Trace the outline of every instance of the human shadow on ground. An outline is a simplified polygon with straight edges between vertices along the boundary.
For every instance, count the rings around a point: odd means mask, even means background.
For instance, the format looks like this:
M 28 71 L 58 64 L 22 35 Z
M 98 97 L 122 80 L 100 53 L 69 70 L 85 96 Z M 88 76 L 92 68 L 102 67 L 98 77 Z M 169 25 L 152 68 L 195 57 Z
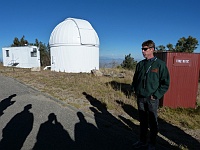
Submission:
M 113 148 L 109 146 L 111 145 L 106 144 L 107 142 L 107 137 L 101 133 L 99 129 L 93 124 L 86 121 L 85 116 L 82 114 L 84 113 L 78 112 L 77 115 L 79 119 L 79 122 L 75 124 L 75 132 L 74 134 L 75 138 L 75 142 L 79 150 L 104 150 L 111 149 Z
M 125 112 L 127 114 L 132 118 L 138 121 L 139 121 L 139 117 L 138 112 L 133 106 L 126 104 L 123 102 L 119 100 L 114 101 L 120 106 L 122 107 L 122 108 Z M 133 123 L 133 121 L 130 121 L 132 120 L 126 118 L 122 116 L 119 116 L 120 119 L 123 120 L 123 121 L 126 125 L 132 129 L 133 132 L 137 134 L 138 137 L 139 134 L 139 126 Z
M 194 138 L 190 135 L 184 132 L 183 130 L 176 126 L 166 122 L 166 121 L 161 118 L 158 117 L 159 127 L 159 133 L 165 137 L 170 140 L 174 143 L 179 146 L 183 146 L 188 148 L 189 149 L 197 149 L 200 147 L 200 143 Z M 120 104 L 123 109 L 128 115 L 134 119 L 139 120 L 139 118 L 137 110 L 132 106 L 128 104 L 126 104 L 121 101 L 115 101 L 119 104 Z M 176 146 L 171 145 L 164 139 L 160 137 L 158 137 L 158 147 L 162 148 L 163 150 L 164 148 L 171 149 L 181 149 Z M 128 91 L 132 85 L 119 83 L 115 81 L 112 82 L 108 82 L 113 85 L 111 86 L 115 89 L 119 89 L 119 85 L 123 85 L 121 91 L 125 93 L 125 94 L 130 93 L 124 88 L 128 87 Z M 130 126 L 131 124 L 131 122 L 126 119 L 125 119 L 129 124 Z
M 33 122 L 34 118 L 32 113 L 29 110 L 33 107 L 31 106 L 33 105 L 29 104 L 25 106 L 23 111 L 17 114 L 9 121 L 5 127 L 2 132 L 2 137 L 3 137 L 1 141 L 0 142 L 0 149 L 3 150 L 19 150 L 22 148 L 23 144 L 25 141 L 27 137 L 31 131 L 33 127 Z
M 15 101 L 11 101 L 14 96 L 15 98 L 16 94 L 12 94 L 14 95 L 11 95 L 8 97 L 4 99 L 0 102 L 0 116 L 1 116 L 5 113 L 3 111 L 7 109 L 7 108 L 15 103 Z
M 87 99 L 93 107 L 90 107 L 90 109 L 94 114 L 95 121 L 97 126 L 97 128 L 101 134 L 106 136 L 106 142 L 102 143 L 102 145 L 106 146 L 105 150 L 109 149 L 118 150 L 126 149 L 127 150 L 132 149 L 131 146 L 132 146 L 132 142 L 136 140 L 136 137 L 132 130 L 121 121 L 114 116 L 107 110 L 106 105 L 102 103 L 97 99 L 93 97 L 85 92 L 82 93 L 84 94 Z
M 50 113 L 52 114 L 49 114 L 48 119 L 47 121 L 41 124 L 37 135 L 37 140 L 33 148 L 33 150 L 68 150 L 66 149 L 72 150 L 76 149 L 74 141 L 71 138 L 69 134 L 63 127 L 61 123 L 57 121 L 57 118 L 55 114 L 54 113 Z
M 130 93 L 131 89 L 131 85 L 129 84 L 121 83 L 114 81 L 109 81 L 111 82 L 107 82 L 106 85 L 111 85 L 111 86 L 114 90 L 123 92 L 127 97 L 130 97 L 131 95 L 131 91 Z

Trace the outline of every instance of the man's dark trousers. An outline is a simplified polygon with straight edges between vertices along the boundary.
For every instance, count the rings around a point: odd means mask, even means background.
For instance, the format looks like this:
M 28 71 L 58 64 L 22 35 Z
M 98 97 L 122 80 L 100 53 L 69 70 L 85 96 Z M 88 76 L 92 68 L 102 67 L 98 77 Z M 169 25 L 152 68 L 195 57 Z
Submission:
M 159 104 L 159 100 L 157 99 L 152 100 L 149 96 L 149 98 L 144 98 L 138 97 L 137 100 L 139 114 L 140 128 L 140 141 L 146 143 L 147 141 L 148 126 L 150 129 L 150 138 L 149 136 L 150 141 L 149 142 L 154 145 L 156 144 L 156 139 L 158 131 L 157 111 L 158 109 Z

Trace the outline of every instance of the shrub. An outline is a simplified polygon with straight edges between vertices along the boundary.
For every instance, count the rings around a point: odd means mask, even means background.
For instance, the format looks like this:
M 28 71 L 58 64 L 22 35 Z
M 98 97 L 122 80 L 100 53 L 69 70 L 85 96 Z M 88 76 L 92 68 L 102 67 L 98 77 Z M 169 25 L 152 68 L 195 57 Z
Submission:
M 121 62 L 121 67 L 125 69 L 131 70 L 135 69 L 137 62 L 138 61 L 135 61 L 133 57 L 132 58 L 130 53 L 129 55 L 125 55 L 125 60 L 123 60 L 122 64 Z

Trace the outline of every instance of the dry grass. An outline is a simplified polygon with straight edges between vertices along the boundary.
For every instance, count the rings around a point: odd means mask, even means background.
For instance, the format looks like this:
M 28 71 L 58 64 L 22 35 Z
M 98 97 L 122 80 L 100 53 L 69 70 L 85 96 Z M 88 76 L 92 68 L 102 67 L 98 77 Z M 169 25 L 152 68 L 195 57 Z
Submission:
M 91 74 L 82 73 L 78 74 L 55 72 L 48 71 L 32 72 L 28 69 L 22 69 L 3 67 L 1 64 L 0 68 L 0 72 L 2 75 L 11 77 L 16 79 L 23 83 L 35 88 L 69 104 L 83 111 L 88 112 L 92 111 L 88 108 L 91 107 L 91 99 L 95 100 L 99 102 L 105 106 L 113 115 L 118 116 L 124 116 L 128 119 L 137 124 L 138 124 L 138 121 L 129 116 L 124 110 L 124 106 L 131 106 L 133 110 L 137 110 L 135 98 L 128 93 L 132 80 L 133 72 L 125 70 L 113 69 L 101 69 L 102 72 L 112 74 L 121 73 L 125 74 L 125 78 L 104 77 L 96 77 Z M 181 127 L 193 129 L 200 129 L 200 111 L 199 107 L 196 109 L 181 109 L 159 108 L 159 117 L 167 122 Z M 198 99 L 197 102 L 200 103 L 200 95 L 198 95 Z M 199 87 L 199 92 L 200 94 L 200 85 Z

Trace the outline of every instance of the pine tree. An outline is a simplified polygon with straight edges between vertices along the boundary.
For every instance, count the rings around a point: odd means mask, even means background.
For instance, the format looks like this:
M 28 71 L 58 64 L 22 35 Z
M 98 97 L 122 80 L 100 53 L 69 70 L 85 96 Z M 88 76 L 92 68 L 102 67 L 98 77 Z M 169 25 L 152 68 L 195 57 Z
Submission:
M 137 62 L 138 61 L 135 61 L 133 57 L 132 58 L 130 53 L 129 55 L 125 55 L 125 61 L 124 59 L 121 65 L 122 68 L 126 69 L 131 70 L 135 69 Z

